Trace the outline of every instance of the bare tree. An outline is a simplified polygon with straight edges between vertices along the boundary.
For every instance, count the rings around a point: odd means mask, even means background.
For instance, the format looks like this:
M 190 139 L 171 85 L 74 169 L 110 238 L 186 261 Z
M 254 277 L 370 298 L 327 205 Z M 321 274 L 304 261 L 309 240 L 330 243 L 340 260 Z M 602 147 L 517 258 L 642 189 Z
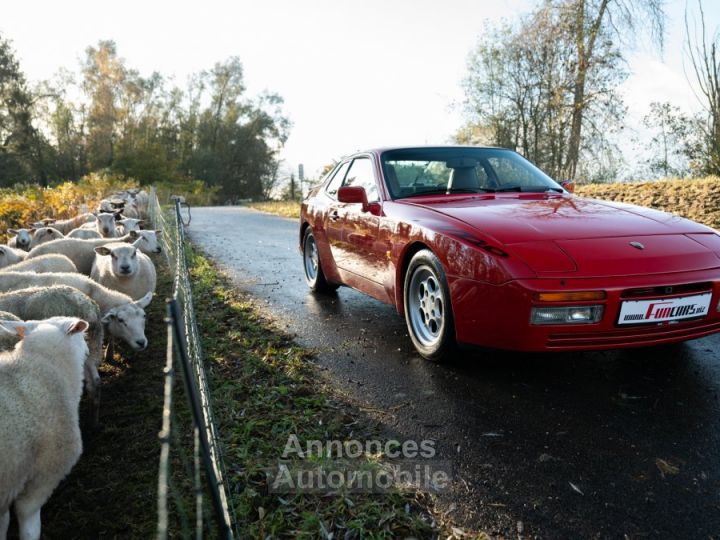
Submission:
M 700 93 L 698 97 L 705 110 L 706 120 L 700 123 L 703 132 L 702 143 L 703 150 L 702 171 L 706 174 L 720 174 L 720 31 L 716 29 L 711 39 L 707 31 L 702 3 L 698 0 L 699 14 L 699 30 L 695 24 L 691 30 L 686 9 L 685 17 L 686 39 L 686 54 L 688 58 Z
M 591 73 L 601 65 L 598 61 L 598 46 L 603 41 L 598 39 L 604 34 L 614 38 L 619 42 L 627 42 L 626 36 L 634 36 L 641 23 L 649 25 L 650 36 L 662 49 L 665 17 L 662 0 L 562 0 L 556 5 L 572 23 L 575 60 L 573 79 L 573 94 L 572 117 L 567 155 L 564 165 L 565 176 L 575 179 L 581 149 L 583 121 L 588 105 L 587 81 Z

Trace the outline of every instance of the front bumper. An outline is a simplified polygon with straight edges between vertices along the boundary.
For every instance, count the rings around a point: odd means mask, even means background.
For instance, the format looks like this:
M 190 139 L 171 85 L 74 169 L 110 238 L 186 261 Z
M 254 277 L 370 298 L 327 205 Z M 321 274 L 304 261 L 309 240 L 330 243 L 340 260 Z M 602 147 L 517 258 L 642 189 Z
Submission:
M 720 268 L 701 271 L 654 275 L 593 278 L 545 278 L 517 280 L 498 285 L 449 276 L 448 280 L 451 293 L 457 341 L 462 344 L 510 350 L 527 351 L 594 350 L 648 346 L 678 342 L 701 337 L 720 331 L 720 313 L 717 308 L 720 297 Z M 669 323 L 649 323 L 618 326 L 617 321 L 623 294 L 630 289 L 684 285 L 707 282 L 712 293 L 709 314 L 701 318 Z M 539 303 L 533 299 L 536 292 L 605 290 L 607 294 L 606 300 L 588 302 L 588 305 L 600 304 L 604 305 L 604 314 L 599 323 L 530 325 L 530 311 L 533 305 L 559 306 L 579 303 Z M 659 299 L 677 295 L 652 295 Z

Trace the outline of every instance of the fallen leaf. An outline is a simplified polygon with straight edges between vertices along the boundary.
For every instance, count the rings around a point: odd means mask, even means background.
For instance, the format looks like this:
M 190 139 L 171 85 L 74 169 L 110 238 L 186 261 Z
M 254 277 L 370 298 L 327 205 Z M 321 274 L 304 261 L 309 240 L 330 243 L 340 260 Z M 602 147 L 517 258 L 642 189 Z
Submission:
M 672 463 L 666 460 L 660 458 L 656 458 L 655 463 L 660 471 L 662 477 L 665 478 L 665 475 L 677 475 L 679 472 L 679 468 Z

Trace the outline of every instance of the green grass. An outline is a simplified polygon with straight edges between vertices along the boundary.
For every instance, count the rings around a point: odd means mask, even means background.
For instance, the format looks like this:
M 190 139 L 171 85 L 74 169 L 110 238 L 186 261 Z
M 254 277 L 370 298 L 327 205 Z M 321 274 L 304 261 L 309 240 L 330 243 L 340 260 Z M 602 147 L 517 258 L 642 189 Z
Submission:
M 290 218 L 299 218 L 300 212 L 300 203 L 296 201 L 267 201 L 265 202 L 249 203 L 245 205 L 247 206 L 263 212 Z
M 334 531 L 336 538 L 431 538 L 440 531 L 430 525 L 431 498 L 411 493 L 317 495 L 295 495 L 281 496 L 269 494 L 263 469 L 274 464 L 281 455 L 290 434 L 296 434 L 303 447 L 306 440 L 342 440 L 373 437 L 360 418 L 321 387 L 307 351 L 295 345 L 289 337 L 274 329 L 259 313 L 248 298 L 233 290 L 226 278 L 202 255 L 191 251 L 189 262 L 194 285 L 195 307 L 211 376 L 214 400 L 214 410 L 225 452 L 225 460 L 231 484 L 231 502 L 235 509 L 243 536 L 255 538 L 317 538 Z

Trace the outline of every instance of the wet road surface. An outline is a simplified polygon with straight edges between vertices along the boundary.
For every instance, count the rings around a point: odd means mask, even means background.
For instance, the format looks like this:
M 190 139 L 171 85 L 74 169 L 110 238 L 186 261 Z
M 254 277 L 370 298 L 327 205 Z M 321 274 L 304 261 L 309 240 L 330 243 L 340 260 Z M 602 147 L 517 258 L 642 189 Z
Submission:
M 447 365 L 436 365 L 421 359 L 413 350 L 403 321 L 391 307 L 344 287 L 332 296 L 313 296 L 304 283 L 297 243 L 297 222 L 235 207 L 193 208 L 190 237 L 229 273 L 239 288 L 253 295 L 278 323 L 297 336 L 298 343 L 318 350 L 317 360 L 339 390 L 375 412 L 386 430 L 402 439 L 435 440 L 439 458 L 453 460 L 455 481 L 452 492 L 441 497 L 441 505 L 455 522 L 496 534 L 515 536 L 519 533 L 547 538 L 720 538 L 720 339 L 718 335 L 675 346 L 623 351 L 554 354 L 478 353 L 466 355 Z

